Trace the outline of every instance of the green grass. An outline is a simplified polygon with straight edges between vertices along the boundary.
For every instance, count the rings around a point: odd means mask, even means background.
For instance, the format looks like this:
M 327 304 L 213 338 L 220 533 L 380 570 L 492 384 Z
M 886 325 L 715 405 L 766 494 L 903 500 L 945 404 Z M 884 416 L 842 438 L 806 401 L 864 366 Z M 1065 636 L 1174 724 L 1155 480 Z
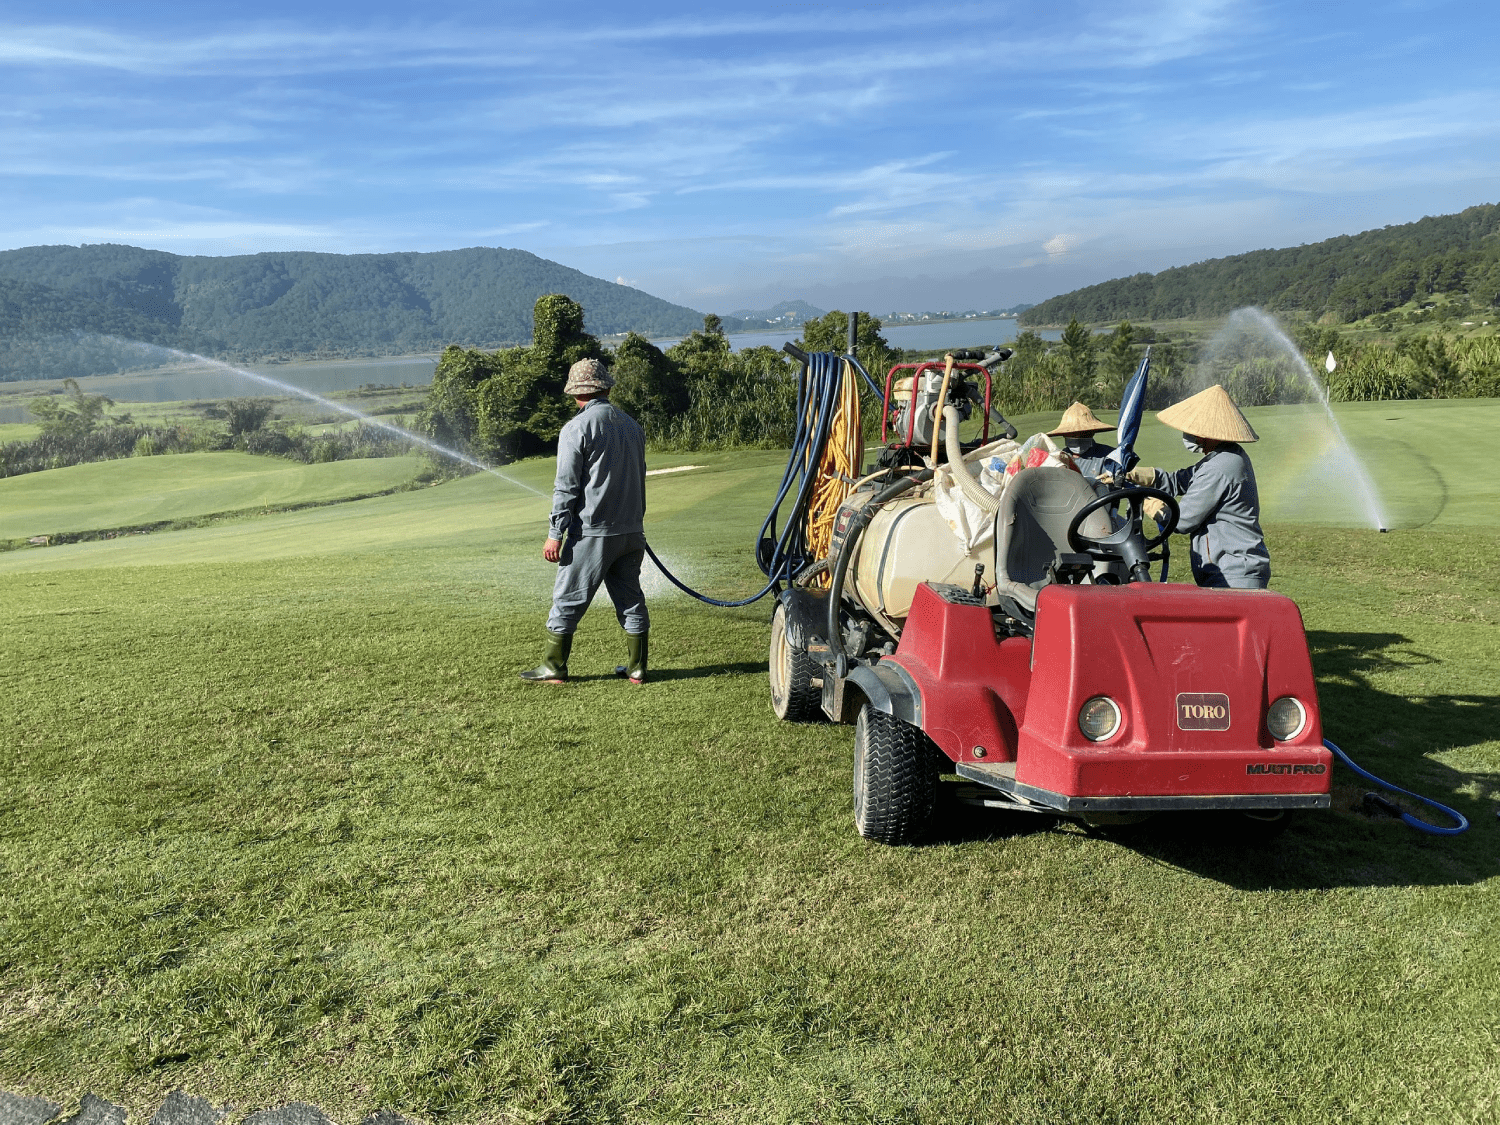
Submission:
M 279 458 L 224 452 L 142 457 L 92 463 L 0 479 L 0 540 L 47 534 L 118 528 L 229 512 L 323 503 L 390 490 L 412 481 L 426 464 L 417 457 L 359 459 L 307 465 Z
M 35 423 L 19 422 L 21 423 L 0 423 L 0 444 L 17 441 L 29 441 L 39 436 L 41 429 L 39 425 Z
M 1468 836 L 1442 841 L 1349 811 L 1361 790 L 1339 773 L 1334 811 L 1307 817 L 1271 848 L 1250 848 L 1200 823 L 1164 824 L 1122 837 L 976 815 L 951 819 L 928 846 L 892 850 L 862 843 L 851 828 L 849 728 L 777 724 L 766 703 L 764 607 L 715 611 L 653 587 L 655 683 L 632 689 L 607 674 L 624 649 L 606 602 L 584 621 L 568 687 L 523 686 L 514 673 L 536 658 L 552 569 L 538 557 L 548 502 L 487 475 L 434 488 L 194 530 L 0 556 L 0 675 L 8 704 L 0 719 L 0 1088 L 66 1098 L 91 1089 L 144 1113 L 176 1086 L 245 1108 L 308 1099 L 348 1122 L 377 1105 L 451 1122 L 540 1121 L 912 1122 L 1494 1120 L 1500 1083 L 1500 832 L 1492 810 L 1500 793 L 1500 635 L 1493 525 L 1372 532 L 1271 522 L 1277 583 L 1304 607 L 1328 732 L 1374 770 L 1454 804 L 1476 820 Z M 725 594 L 755 588 L 746 550 L 783 458 L 755 452 L 651 458 L 704 469 L 651 479 L 648 535 L 687 578 Z M 545 491 L 552 466 L 537 460 L 506 471 Z

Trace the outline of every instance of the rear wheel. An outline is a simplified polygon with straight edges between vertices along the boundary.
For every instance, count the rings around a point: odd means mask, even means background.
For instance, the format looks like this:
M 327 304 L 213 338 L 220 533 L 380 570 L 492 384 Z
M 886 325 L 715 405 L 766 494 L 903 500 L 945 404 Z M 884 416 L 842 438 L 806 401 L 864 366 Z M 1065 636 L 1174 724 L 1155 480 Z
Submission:
M 893 845 L 908 844 L 917 838 L 931 821 L 938 791 L 940 751 L 919 728 L 879 711 L 865 702 L 856 720 L 853 785 L 855 822 L 859 834 L 866 839 Z
M 805 652 L 794 647 L 788 635 L 785 604 L 778 604 L 773 616 L 769 652 L 769 678 L 772 709 L 779 719 L 791 721 L 811 721 L 821 712 L 821 683 L 814 683 L 821 672 L 819 665 Z

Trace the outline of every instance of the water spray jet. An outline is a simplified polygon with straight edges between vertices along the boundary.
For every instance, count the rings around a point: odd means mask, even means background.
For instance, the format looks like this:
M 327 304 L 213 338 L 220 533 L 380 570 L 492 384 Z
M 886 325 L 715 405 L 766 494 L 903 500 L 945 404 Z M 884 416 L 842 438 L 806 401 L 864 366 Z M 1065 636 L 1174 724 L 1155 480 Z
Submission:
M 1299 349 L 1275 319 L 1259 308 L 1246 307 L 1235 310 L 1209 344 L 1210 364 L 1214 355 L 1228 348 L 1237 335 L 1256 335 L 1285 357 L 1314 401 L 1322 407 L 1324 419 L 1353 484 L 1353 491 L 1370 525 L 1380 532 L 1387 532 L 1388 524 L 1373 481 L 1345 436 L 1334 412 L 1324 383 L 1316 376 Z M 1323 364 L 1330 375 L 1339 365 L 1330 350 Z
M 110 342 L 143 351 L 163 353 L 179 359 L 209 366 L 306 399 L 324 407 L 347 415 L 373 427 L 399 436 L 432 452 L 494 476 L 510 484 L 539 496 L 546 494 L 507 475 L 471 456 L 445 446 L 395 424 L 383 421 L 347 405 L 291 384 L 211 358 L 169 347 L 105 336 Z

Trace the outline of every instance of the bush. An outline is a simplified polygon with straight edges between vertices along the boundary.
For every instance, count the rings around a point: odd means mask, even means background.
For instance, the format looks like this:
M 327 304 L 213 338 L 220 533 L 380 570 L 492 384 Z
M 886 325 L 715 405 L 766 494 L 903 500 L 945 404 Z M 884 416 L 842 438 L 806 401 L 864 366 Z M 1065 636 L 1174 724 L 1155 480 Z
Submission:
M 0 445 L 0 477 L 8 477 L 41 470 L 88 462 L 129 457 L 147 449 L 159 453 L 192 451 L 193 435 L 185 429 L 134 425 L 109 425 L 82 432 L 45 432 L 30 441 L 18 441 Z
M 271 416 L 274 404 L 272 400 L 265 399 L 241 398 L 227 401 L 224 405 L 223 412 L 227 421 L 229 435 L 236 436 L 259 431 Z

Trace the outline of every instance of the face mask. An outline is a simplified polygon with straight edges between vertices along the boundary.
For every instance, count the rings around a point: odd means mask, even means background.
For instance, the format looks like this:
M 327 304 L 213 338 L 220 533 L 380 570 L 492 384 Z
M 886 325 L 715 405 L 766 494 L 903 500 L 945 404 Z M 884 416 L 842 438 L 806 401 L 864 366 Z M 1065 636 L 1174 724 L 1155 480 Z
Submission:
M 1065 438 L 1065 446 L 1070 453 L 1081 454 L 1087 450 L 1093 443 L 1092 435 L 1070 435 Z
M 1200 453 L 1204 451 L 1198 439 L 1194 436 L 1185 434 L 1182 439 L 1184 446 L 1189 452 Z

